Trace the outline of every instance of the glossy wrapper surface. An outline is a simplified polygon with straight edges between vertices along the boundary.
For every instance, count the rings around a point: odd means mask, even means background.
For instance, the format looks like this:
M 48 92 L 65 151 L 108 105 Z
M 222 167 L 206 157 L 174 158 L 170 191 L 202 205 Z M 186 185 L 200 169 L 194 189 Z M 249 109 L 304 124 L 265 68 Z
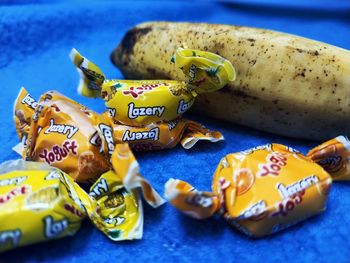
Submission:
M 102 175 L 91 188 L 88 195 L 71 177 L 58 169 L 43 163 L 19 160 L 6 162 L 0 165 L 0 252 L 26 245 L 55 239 L 75 234 L 80 227 L 82 219 L 89 217 L 96 227 L 111 239 L 116 241 L 141 238 L 143 229 L 143 216 L 142 203 L 137 188 L 141 188 L 147 202 L 155 207 L 161 205 L 163 201 L 147 182 L 137 174 L 134 158 L 126 153 L 127 148 L 118 147 L 114 154 L 114 161 L 122 167 L 118 172 L 110 171 Z
M 102 97 L 105 101 L 107 107 L 113 119 L 123 124 L 133 126 L 143 126 L 148 124 L 166 121 L 171 121 L 179 117 L 191 107 L 197 94 L 218 90 L 225 86 L 227 83 L 235 79 L 235 70 L 230 62 L 223 58 L 215 54 L 198 50 L 178 49 L 172 58 L 169 57 L 169 62 L 172 61 L 173 66 L 183 71 L 187 79 L 186 81 L 166 80 L 108 80 L 97 66 L 85 58 L 73 48 L 70 56 L 81 77 L 78 90 L 82 95 L 90 97 Z
M 349 141 L 345 136 L 339 136 L 313 149 L 305 156 L 290 147 L 278 144 L 269 144 L 225 156 L 220 162 L 214 174 L 212 184 L 212 192 L 200 192 L 187 183 L 180 180 L 170 179 L 166 185 L 166 194 L 169 201 L 181 211 L 195 218 L 202 219 L 212 216 L 216 213 L 221 214 L 232 225 L 242 232 L 250 236 L 259 237 L 277 232 L 324 210 L 332 180 L 349 180 L 350 175 L 348 171 Z
M 45 162 L 58 168 L 69 174 L 78 182 L 93 182 L 104 172 L 108 171 L 111 167 L 109 159 L 114 150 L 114 141 L 112 135 L 112 129 L 110 125 L 109 120 L 62 95 L 54 91 L 49 91 L 42 95 L 35 110 L 29 105 L 28 98 L 32 98 L 25 89 L 21 89 L 18 97 L 15 103 L 15 124 L 24 149 L 18 151 L 23 154 L 23 159 L 34 161 Z M 31 119 L 29 123 L 22 118 L 22 114 L 31 115 Z

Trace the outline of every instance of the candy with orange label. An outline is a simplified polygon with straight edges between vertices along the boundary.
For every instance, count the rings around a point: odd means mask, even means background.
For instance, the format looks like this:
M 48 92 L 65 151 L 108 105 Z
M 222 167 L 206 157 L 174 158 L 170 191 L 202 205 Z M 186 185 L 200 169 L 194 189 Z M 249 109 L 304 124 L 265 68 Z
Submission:
M 110 160 L 110 156 L 113 152 L 115 143 L 112 134 L 112 130 L 109 120 L 72 100 L 54 91 L 44 93 L 34 107 L 21 98 L 32 98 L 26 90 L 22 88 L 15 103 L 15 122 L 19 137 L 22 140 L 21 147 L 15 147 L 24 159 L 34 161 L 45 162 L 62 170 L 70 175 L 78 182 L 94 182 L 103 173 L 111 169 Z M 22 118 L 17 112 L 23 112 L 29 118 Z M 29 128 L 22 129 L 23 125 Z
M 27 92 L 22 88 L 19 93 L 14 106 L 14 118 L 16 130 L 18 135 L 21 142 L 24 143 L 26 142 L 27 138 L 30 128 L 31 121 L 34 114 L 34 112 L 38 104 L 36 100 Z
M 307 156 L 320 165 L 327 171 L 332 174 L 333 180 L 350 180 L 350 143 L 349 139 L 345 136 L 339 136 L 324 143 L 308 152 Z
M 78 92 L 83 95 L 89 97 L 101 97 L 105 100 L 106 106 L 115 120 L 123 124 L 131 126 L 143 126 L 148 124 L 174 120 L 187 111 L 192 105 L 197 94 L 214 91 L 220 89 L 235 78 L 235 70 L 231 63 L 227 60 L 213 53 L 189 49 L 185 49 L 179 48 L 173 57 L 173 61 L 176 66 L 182 69 L 188 82 L 169 80 L 108 80 L 99 68 L 80 54 L 77 50 L 73 49 L 70 56 L 81 77 Z
M 118 143 L 128 143 L 133 150 L 138 151 L 144 151 L 157 150 L 176 147 L 175 146 L 180 142 L 182 146 L 186 149 L 192 148 L 198 141 L 205 141 L 216 142 L 224 139 L 223 135 L 219 132 L 215 131 L 211 131 L 207 129 L 199 123 L 182 118 L 179 118 L 173 121 L 149 124 L 142 127 L 138 127 L 123 125 L 113 120 L 112 129 L 113 127 L 113 136 L 117 144 Z
M 214 174 L 212 182 L 212 192 L 205 192 L 199 191 L 186 182 L 172 178 L 165 185 L 166 196 L 170 203 L 183 212 L 195 218 L 202 219 L 218 214 L 220 214 L 239 230 L 250 236 L 259 237 L 274 233 L 307 218 L 324 210 L 332 180 L 349 180 L 350 174 L 348 167 L 349 149 L 349 142 L 346 137 L 340 136 L 335 139 L 328 141 L 312 150 L 305 156 L 292 148 L 278 144 L 270 144 L 225 156 L 220 162 Z

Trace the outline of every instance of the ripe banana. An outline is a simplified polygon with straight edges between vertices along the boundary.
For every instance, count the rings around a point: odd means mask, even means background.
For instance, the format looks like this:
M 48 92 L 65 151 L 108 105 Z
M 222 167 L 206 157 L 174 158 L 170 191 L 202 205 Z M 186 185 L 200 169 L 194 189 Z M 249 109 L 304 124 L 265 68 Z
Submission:
M 288 34 L 256 28 L 222 25 L 187 23 L 155 22 L 140 24 L 128 31 L 120 44 L 111 54 L 111 58 L 114 64 L 119 67 L 126 78 L 151 79 L 164 79 L 185 80 L 183 73 L 171 64 L 170 58 L 177 48 L 181 46 L 217 53 L 232 62 L 237 72 L 236 80 L 219 91 L 198 96 L 194 108 L 199 113 L 262 130 L 282 135 L 300 138 L 323 140 L 342 134 L 350 133 L 350 51 L 316 41 Z

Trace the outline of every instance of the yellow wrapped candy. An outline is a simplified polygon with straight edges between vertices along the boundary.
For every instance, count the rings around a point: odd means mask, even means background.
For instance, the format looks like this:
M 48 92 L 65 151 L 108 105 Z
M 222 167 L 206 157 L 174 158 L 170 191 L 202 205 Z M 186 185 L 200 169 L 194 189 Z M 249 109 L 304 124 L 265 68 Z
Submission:
M 75 49 L 72 50 L 70 56 L 81 77 L 78 91 L 83 95 L 89 97 L 102 97 L 105 101 L 110 114 L 115 120 L 123 124 L 133 126 L 142 126 L 163 121 L 171 121 L 177 118 L 187 111 L 192 105 L 197 94 L 214 91 L 222 88 L 229 82 L 235 80 L 235 71 L 231 63 L 227 60 L 213 53 L 179 48 L 173 57 L 173 61 L 177 67 L 181 68 L 189 80 L 185 82 L 170 80 L 108 80 L 97 66 L 78 53 Z
M 141 188 L 146 201 L 154 207 L 162 204 L 163 200 L 142 177 L 138 176 L 138 166 L 133 156 L 127 153 L 127 145 L 119 145 L 114 154 L 114 162 L 122 167 L 118 172 L 110 171 L 102 175 L 91 188 L 89 195 L 69 176 L 60 170 L 43 163 L 31 162 L 20 160 L 6 162 L 0 165 L 0 252 L 21 246 L 59 238 L 75 234 L 80 227 L 82 220 L 87 217 L 105 234 L 112 240 L 138 239 L 142 237 L 143 216 L 142 211 L 142 204 L 137 188 Z

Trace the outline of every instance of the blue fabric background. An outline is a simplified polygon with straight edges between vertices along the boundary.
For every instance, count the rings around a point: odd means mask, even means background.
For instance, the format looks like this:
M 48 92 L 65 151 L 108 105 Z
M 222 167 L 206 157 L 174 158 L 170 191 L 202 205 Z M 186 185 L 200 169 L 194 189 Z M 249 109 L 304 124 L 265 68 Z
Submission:
M 344 0 L 322 1 L 286 1 L 282 5 L 278 0 L 224 1 L 219 2 L 201 1 L 189 3 L 177 1 L 56 1 L 5 1 L 0 1 L 0 141 L 1 145 L 0 162 L 19 157 L 10 149 L 18 142 L 13 122 L 12 107 L 19 88 L 24 85 L 37 99 L 44 91 L 55 89 L 99 112 L 104 110 L 104 102 L 77 96 L 78 75 L 67 56 L 71 48 L 75 47 L 92 61 L 99 65 L 108 77 L 122 78 L 120 72 L 111 64 L 109 57 L 111 50 L 117 45 L 128 28 L 140 22 L 153 20 L 194 21 L 252 26 L 273 29 L 312 38 L 350 49 L 350 3 Z M 144 239 L 137 241 L 114 243 L 93 227 L 89 221 L 85 220 L 81 229 L 75 236 L 18 249 L 0 255 L 0 262 L 25 261 L 74 262 L 165 262 L 191 261 L 206 262 L 262 262 L 350 262 L 350 203 L 348 183 L 334 183 L 330 193 L 328 207 L 325 212 L 280 233 L 263 239 L 253 240 L 239 233 L 220 218 L 199 221 L 186 217 L 167 204 L 156 210 L 146 206 L 145 210 Z M 170 150 L 137 154 L 142 174 L 151 181 L 157 190 L 163 194 L 163 184 L 171 177 L 182 178 L 202 190 L 209 190 L 213 173 L 221 157 L 227 154 L 270 142 L 286 144 L 305 152 L 317 142 L 290 139 L 198 116 L 187 116 L 206 124 L 209 128 L 221 130 L 227 141 L 215 144 L 201 143 L 191 150 L 186 151 L 180 147 Z

